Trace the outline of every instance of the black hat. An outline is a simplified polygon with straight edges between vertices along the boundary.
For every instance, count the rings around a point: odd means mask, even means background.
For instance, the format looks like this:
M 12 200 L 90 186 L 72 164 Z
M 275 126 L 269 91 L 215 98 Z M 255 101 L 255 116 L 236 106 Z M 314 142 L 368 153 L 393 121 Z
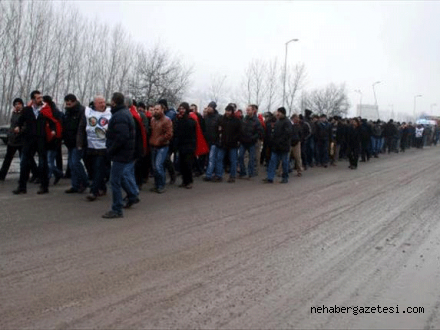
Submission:
M 22 103 L 20 104 L 24 105 L 24 103 L 22 99 L 20 98 L 16 98 L 15 100 L 14 98 L 13 105 L 14 107 L 16 103 Z
M 286 115 L 286 109 L 283 107 L 281 107 L 276 110 L 284 115 Z
M 188 114 L 190 112 L 190 108 L 188 103 L 186 102 L 182 102 L 179 107 L 180 109 L 180 107 L 184 108 L 186 113 Z
M 157 103 L 162 105 L 164 106 L 167 111 L 168 109 L 168 104 L 166 99 L 160 99 Z
M 212 101 L 208 104 L 208 107 L 210 107 L 214 109 L 215 110 L 217 106 L 216 102 Z
M 226 106 L 225 111 L 232 111 L 233 114 L 235 111 L 235 107 L 233 105 L 229 104 L 230 105 Z
M 312 111 L 308 109 L 305 109 L 305 115 L 306 117 L 310 117 L 312 113 Z

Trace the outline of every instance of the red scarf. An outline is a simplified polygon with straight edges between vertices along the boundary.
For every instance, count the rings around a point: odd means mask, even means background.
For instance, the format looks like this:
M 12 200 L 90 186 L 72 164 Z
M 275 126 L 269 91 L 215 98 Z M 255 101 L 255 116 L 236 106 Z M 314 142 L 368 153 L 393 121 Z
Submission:
M 62 125 L 60 121 L 55 118 L 54 118 L 52 109 L 51 108 L 48 104 L 44 104 L 41 110 L 40 111 L 40 115 L 44 116 L 47 119 L 51 121 L 55 124 L 56 129 L 55 130 L 56 133 L 54 137 L 52 134 L 52 130 L 50 127 L 49 122 L 46 122 L 45 128 L 46 136 L 46 140 L 47 142 L 51 142 L 54 138 L 59 139 L 63 138 L 62 137 Z
M 198 156 L 206 154 L 209 152 L 209 148 L 205 139 L 202 131 L 200 125 L 198 116 L 193 112 L 190 112 L 188 116 L 196 122 L 196 146 L 195 155 Z
M 145 128 L 143 124 L 142 119 L 135 106 L 131 106 L 129 110 L 130 110 L 130 112 L 137 123 L 141 130 L 142 139 L 143 147 L 143 154 L 146 155 L 147 153 L 147 134 Z

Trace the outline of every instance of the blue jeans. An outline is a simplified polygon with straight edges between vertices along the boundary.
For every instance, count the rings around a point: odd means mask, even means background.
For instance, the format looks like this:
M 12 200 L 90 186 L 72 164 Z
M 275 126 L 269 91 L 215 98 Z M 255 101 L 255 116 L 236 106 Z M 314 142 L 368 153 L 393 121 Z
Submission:
M 216 171 L 217 159 L 217 154 L 219 149 L 217 146 L 213 145 L 210 148 L 208 163 L 207 169 L 206 172 L 206 177 L 208 178 L 212 178 L 213 172 Z M 219 168 L 218 171 L 219 172 L 220 172 Z
M 245 146 L 241 143 L 239 150 L 239 159 L 240 171 L 239 175 L 241 176 L 245 176 L 247 175 L 246 168 L 244 163 L 244 159 L 245 153 L 247 150 L 249 152 L 248 171 L 250 177 L 254 176 L 254 175 L 256 156 L 255 151 L 256 153 L 256 146 L 257 145 L 253 144 L 249 146 Z
M 217 153 L 217 159 L 216 163 L 219 165 L 218 169 L 219 171 L 216 170 L 216 175 L 220 178 L 222 178 L 224 170 L 224 159 L 226 152 L 229 152 L 230 168 L 230 175 L 231 179 L 236 177 L 237 167 L 237 154 L 238 148 L 234 148 L 227 150 L 228 149 L 219 148 L 218 152 Z
M 136 183 L 135 174 L 135 162 L 133 161 L 129 163 L 128 164 L 125 168 L 123 176 L 123 182 L 125 182 L 130 193 L 129 195 L 135 195 L 137 197 L 139 193 L 139 189 Z M 130 200 L 130 196 L 129 197 Z
M 130 174 L 134 165 L 134 162 L 126 163 L 116 162 L 112 162 L 111 172 L 110 176 L 112 191 L 112 210 L 117 213 L 122 215 L 123 200 L 122 195 L 121 188 L 124 189 L 128 196 L 128 200 L 133 200 L 137 198 L 137 192 L 132 190 L 132 186 L 126 179 Z
M 48 160 L 48 168 L 49 166 L 48 177 L 50 179 L 54 173 L 55 177 L 62 177 L 63 174 L 61 170 L 58 169 L 55 163 L 56 158 L 57 154 L 57 150 L 48 150 L 47 154 Z
M 381 148 L 381 138 L 376 137 L 372 136 L 371 139 L 372 153 L 373 155 L 377 155 L 380 152 Z
M 68 149 L 68 162 L 71 172 L 71 184 L 74 189 L 78 190 L 82 187 L 88 187 L 88 178 L 83 165 L 81 161 L 83 157 L 83 150 L 78 150 L 77 148 Z
M 164 163 L 167 157 L 169 147 L 167 146 L 164 147 L 160 148 L 153 148 L 152 151 L 152 164 L 154 172 L 155 184 L 155 185 L 157 189 L 161 189 L 165 186 L 166 180 L 166 176 L 164 167 Z
M 223 163 L 226 150 L 218 147 L 219 146 L 212 145 L 210 149 L 208 167 L 206 173 L 206 178 L 211 178 L 214 172 L 217 177 L 222 178 L 224 170 Z M 237 158 L 237 148 L 232 148 L 234 149 L 229 149 L 229 156 L 231 164 L 230 169 L 230 175 L 232 178 L 236 178 Z
M 275 176 L 275 172 L 278 164 L 281 159 L 282 162 L 282 167 L 283 171 L 282 176 L 283 179 L 287 179 L 289 177 L 288 172 L 289 174 L 289 152 L 282 153 L 272 152 L 271 151 L 271 156 L 268 168 L 267 169 L 267 179 L 271 180 L 273 181 Z

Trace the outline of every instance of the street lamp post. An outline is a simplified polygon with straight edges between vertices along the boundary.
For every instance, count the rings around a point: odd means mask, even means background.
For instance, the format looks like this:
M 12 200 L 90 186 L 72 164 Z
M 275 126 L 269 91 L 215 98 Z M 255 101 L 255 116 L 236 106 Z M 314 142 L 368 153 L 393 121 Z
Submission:
M 416 100 L 418 97 L 422 97 L 422 95 L 415 95 L 414 98 L 414 109 L 413 111 L 414 113 L 413 114 L 415 122 L 417 118 L 416 117 Z
M 362 116 L 362 98 L 363 94 L 362 94 L 361 90 L 356 90 L 354 91 L 360 95 L 359 108 L 359 116 L 363 117 Z
M 377 82 L 373 83 L 372 87 L 375 100 L 375 104 L 378 118 L 379 120 L 380 118 L 378 107 L 377 99 L 375 89 L 375 85 L 381 83 L 381 81 L 375 81 Z
M 288 48 L 288 44 L 292 42 L 296 42 L 300 39 L 292 39 L 285 43 L 285 58 L 284 69 L 283 93 L 283 106 L 285 106 L 285 102 L 286 86 L 287 65 L 287 58 Z

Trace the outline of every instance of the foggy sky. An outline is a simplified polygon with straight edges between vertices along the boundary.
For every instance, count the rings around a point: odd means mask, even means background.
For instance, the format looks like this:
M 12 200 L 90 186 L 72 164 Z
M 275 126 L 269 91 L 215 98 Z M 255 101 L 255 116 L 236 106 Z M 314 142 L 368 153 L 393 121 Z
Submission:
M 352 105 L 350 114 L 355 114 L 355 107 L 359 102 L 359 95 L 353 91 L 359 88 L 363 94 L 362 104 L 374 104 L 372 85 L 375 81 L 381 81 L 376 90 L 379 107 L 383 111 L 389 111 L 392 103 L 396 112 L 413 113 L 414 95 L 423 94 L 417 101 L 417 112 L 430 112 L 430 104 L 437 103 L 433 113 L 440 116 L 440 23 L 440 1 L 385 1 L 381 2 L 365 1 L 309 1 L 289 2 L 243 1 L 72 1 L 88 17 L 112 24 L 121 23 L 137 42 L 152 46 L 159 41 L 181 57 L 185 62 L 194 66 L 192 93 L 205 89 L 212 75 L 227 75 L 227 81 L 232 90 L 240 83 L 242 75 L 248 64 L 253 58 L 267 60 L 277 57 L 280 63 L 284 62 L 284 42 L 297 37 L 300 42 L 289 44 L 288 63 L 293 64 L 300 62 L 305 63 L 307 71 L 306 90 L 322 87 L 331 82 L 346 83 Z

